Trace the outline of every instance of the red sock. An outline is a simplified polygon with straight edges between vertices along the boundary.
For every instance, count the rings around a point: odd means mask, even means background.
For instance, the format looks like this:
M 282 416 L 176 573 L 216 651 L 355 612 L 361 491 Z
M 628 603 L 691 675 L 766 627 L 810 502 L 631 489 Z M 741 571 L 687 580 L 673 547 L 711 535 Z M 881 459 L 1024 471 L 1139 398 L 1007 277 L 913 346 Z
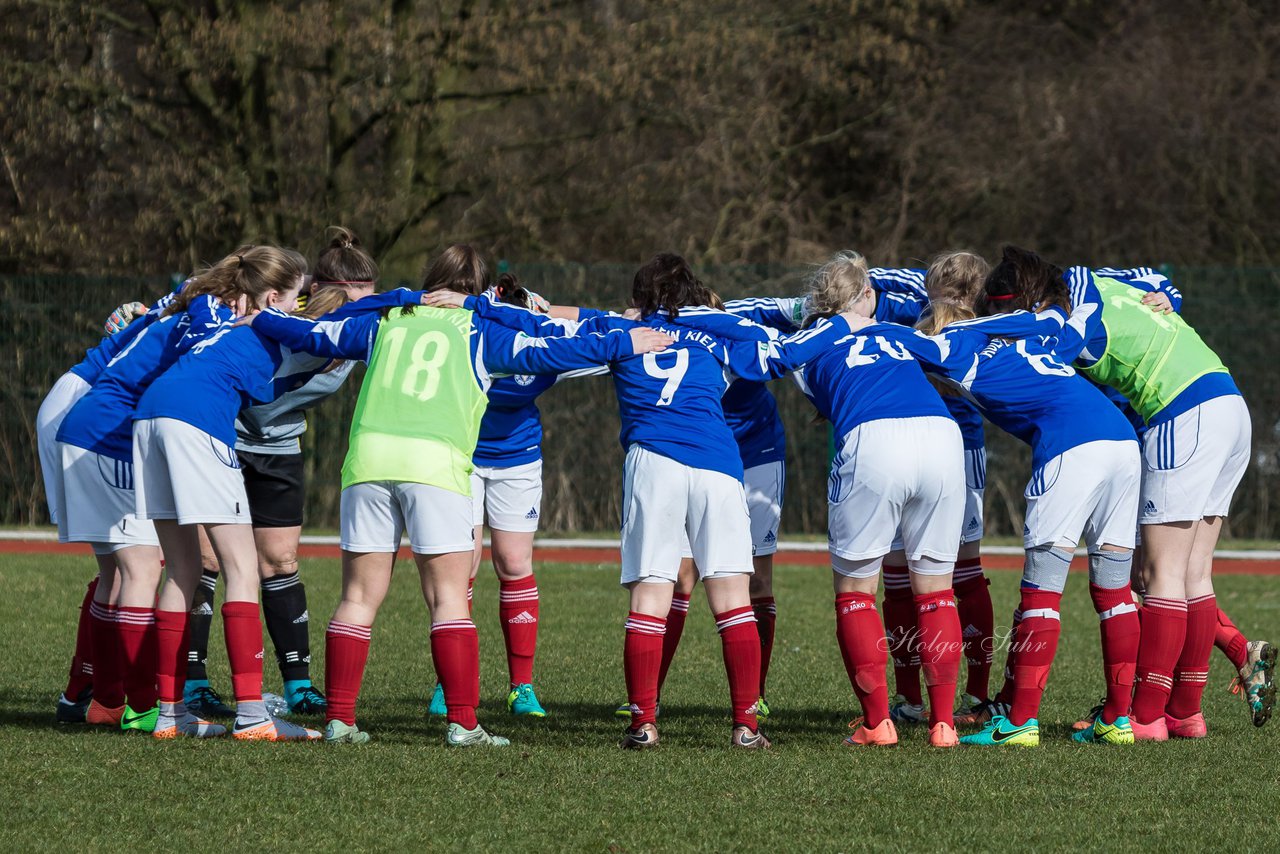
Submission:
M 1090 595 L 1099 619 L 1106 691 L 1102 717 L 1103 723 L 1112 723 L 1119 717 L 1128 715 L 1131 704 L 1141 630 L 1141 626 L 1129 587 L 1114 589 L 1104 588 L 1090 584 Z
M 96 576 L 89 583 L 80 608 L 75 648 L 64 693 L 68 700 L 74 701 L 79 695 L 92 686 L 93 668 L 93 634 L 90 611 L 99 580 Z
M 237 702 L 262 701 L 263 662 L 263 633 L 258 602 L 235 601 L 224 603 L 221 609 L 224 625 L 224 634 L 232 675 L 233 692 Z
M 659 696 L 670 665 L 680 641 L 686 620 L 690 602 L 690 595 L 674 594 L 671 606 L 666 619 L 658 677 L 657 690 Z
M 1015 640 L 1015 654 L 1012 668 L 1014 683 L 1012 703 L 1009 719 L 1016 727 L 1033 718 L 1038 718 L 1039 707 L 1060 636 L 1060 617 L 1059 610 L 1062 594 L 1038 589 L 1022 589 L 1020 607 L 1022 616 Z
M 624 657 L 624 669 L 628 698 L 632 708 L 631 725 L 634 729 L 645 723 L 655 723 L 658 692 L 658 676 L 663 654 L 664 636 L 666 629 L 666 619 L 631 611 L 625 626 Z
M 447 718 L 448 723 L 457 723 L 470 731 L 477 726 L 476 710 L 479 703 L 479 652 L 478 637 L 474 623 L 469 619 L 434 622 L 431 628 L 431 649 L 435 670 L 442 686 L 448 711 Z
M 747 605 L 715 615 L 716 626 L 721 638 L 724 662 L 728 678 L 734 724 L 748 727 L 754 731 L 758 728 L 756 705 L 760 680 L 760 640 L 752 607 Z
M 908 703 L 919 705 L 923 703 L 920 681 L 919 633 L 916 624 L 916 612 L 907 567 L 884 565 L 883 573 L 885 587 L 884 612 L 884 632 L 889 640 L 889 651 L 892 656 L 896 693 L 902 695 Z
M 1247 652 L 1248 640 L 1221 609 L 1217 610 L 1217 623 L 1214 640 L 1214 645 L 1225 654 L 1237 670 L 1245 666 L 1247 659 Z
M 863 709 L 865 726 L 872 728 L 878 726 L 889 714 L 885 667 L 888 656 L 885 641 L 884 627 L 875 608 L 875 598 L 872 594 L 842 593 L 836 595 L 836 632 L 841 652 L 850 682 Z
M 116 607 L 95 602 L 89 608 L 95 655 L 93 681 L 93 695 L 96 702 L 105 708 L 120 708 L 125 702 L 123 680 L 124 664 L 116 618 Z
M 327 701 L 326 718 L 338 720 L 350 726 L 355 726 L 355 708 L 370 647 L 371 627 L 331 620 L 326 632 L 325 688 Z
M 1022 619 L 1022 613 L 1020 605 L 1012 613 L 1009 637 L 1009 643 L 1003 675 L 1004 679 L 1001 687 L 994 697 L 994 701 L 1011 706 L 1016 685 L 1013 666 L 1016 656 L 1015 643 Z
M 755 598 L 751 600 L 760 641 L 760 677 L 758 695 L 764 698 L 766 681 L 774 643 L 776 623 L 776 604 L 773 596 Z
M 537 641 L 539 613 L 539 594 L 533 574 L 516 580 L 500 580 L 500 602 L 499 611 L 506 649 L 510 684 L 514 686 L 532 682 L 533 665 Z
M 1132 712 L 1132 717 L 1141 724 L 1150 724 L 1161 718 L 1165 711 L 1173 685 L 1173 674 L 1183 647 L 1187 630 L 1187 601 L 1180 599 L 1147 596 L 1144 600 L 1142 610 L 1142 632 L 1138 652 Z
M 154 608 L 120 607 L 117 612 L 117 622 L 124 665 L 124 688 L 128 704 L 136 712 L 145 712 L 154 707 L 157 701 L 156 685 L 157 653 Z
M 1166 711 L 1169 716 L 1181 720 L 1191 717 L 1201 712 L 1201 701 L 1206 686 L 1214 636 L 1217 628 L 1217 606 L 1215 594 L 1188 599 L 1186 632 L 1183 646 L 1174 671 L 1173 684 Z
M 158 699 L 162 702 L 175 703 L 183 699 L 187 666 L 189 614 L 187 610 L 177 611 L 168 611 L 156 609 L 155 622 L 157 642 L 157 655 L 156 676 Z
M 930 699 L 930 725 L 943 722 L 954 726 L 953 708 L 963 643 L 958 609 L 953 589 L 913 596 L 917 612 L 917 623 L 922 641 L 920 653 L 923 672 Z
M 965 692 L 982 700 L 988 699 L 990 678 L 993 657 L 994 615 L 988 580 L 983 574 L 980 557 L 970 560 L 957 562 L 953 580 L 953 587 L 957 601 L 963 640 L 963 655 L 967 665 L 967 678 Z

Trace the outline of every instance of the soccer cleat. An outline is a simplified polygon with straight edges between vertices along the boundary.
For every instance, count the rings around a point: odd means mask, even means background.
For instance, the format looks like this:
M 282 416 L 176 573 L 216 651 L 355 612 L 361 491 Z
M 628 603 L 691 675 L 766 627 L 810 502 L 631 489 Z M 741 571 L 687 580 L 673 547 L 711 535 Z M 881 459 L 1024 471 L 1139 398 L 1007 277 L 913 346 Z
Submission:
M 290 713 L 290 709 L 289 704 L 283 696 L 270 692 L 264 692 L 262 698 L 265 707 L 268 714 L 275 717 L 280 717 Z
M 547 717 L 547 713 L 540 703 L 531 684 L 526 683 L 513 687 L 507 698 L 507 707 L 509 712 L 514 715 L 541 718 Z
M 914 724 L 923 723 L 927 720 L 926 707 L 922 704 L 910 704 L 902 694 L 895 696 L 890 705 L 890 718 L 896 723 Z
M 491 734 L 478 724 L 474 729 L 468 730 L 455 722 L 449 724 L 446 736 L 446 746 L 460 748 L 478 746 L 501 747 L 509 746 L 509 739 Z
M 367 733 L 360 730 L 354 725 L 348 725 L 341 721 L 336 719 L 328 721 L 323 738 L 327 743 L 365 744 L 371 740 L 371 736 Z
M 312 741 L 322 739 L 322 732 L 308 728 L 272 716 L 262 720 L 242 724 L 238 719 L 232 729 L 232 737 L 238 740 L 282 742 L 293 741 Z
M 298 691 L 289 707 L 289 712 L 294 714 L 309 715 L 321 715 L 327 711 L 327 701 L 323 694 L 312 686 L 306 686 Z
M 75 700 L 69 700 L 64 693 L 60 695 L 56 708 L 55 719 L 58 724 L 86 723 L 87 712 L 92 702 L 92 689 L 90 685 L 80 693 Z
M 760 696 L 756 703 L 756 714 L 759 719 L 766 719 L 770 716 L 771 711 L 764 697 Z
M 850 723 L 849 727 L 854 729 L 853 734 L 845 738 L 843 743 L 848 746 L 892 746 L 898 743 L 896 728 L 891 718 L 886 718 L 873 728 L 868 728 L 861 717 Z
M 142 713 L 135 712 L 126 704 L 120 720 L 120 730 L 125 731 L 137 731 L 145 733 L 153 733 L 160 713 L 158 706 L 153 707 Z
M 615 717 L 626 718 L 630 718 L 632 714 L 631 706 L 629 702 L 620 705 L 615 709 L 614 714 Z
M 638 727 L 626 729 L 619 745 L 622 749 L 637 750 L 649 749 L 657 746 L 660 739 L 655 725 L 651 723 L 645 723 Z
M 953 726 L 945 722 L 939 722 L 931 726 L 929 734 L 929 741 L 931 746 L 939 748 L 951 748 L 959 746 L 959 739 Z
M 1133 744 L 1135 740 L 1134 731 L 1128 717 L 1120 716 L 1113 723 L 1108 724 L 1103 721 L 1099 712 L 1085 728 L 1075 731 L 1072 736 L 1073 740 L 1078 743 Z
M 1161 717 L 1150 724 L 1143 724 L 1134 719 L 1130 721 L 1135 741 L 1148 741 L 1163 742 L 1168 740 L 1169 732 L 1165 718 Z
M 986 701 L 971 694 L 963 693 L 959 703 L 955 708 L 953 712 L 953 717 L 957 719 L 964 716 L 971 715 L 981 708 Z
M 428 706 L 427 712 L 428 716 L 432 716 L 443 717 L 447 715 L 447 705 L 445 702 L 443 689 L 441 684 L 437 682 Z
M 1254 725 L 1258 727 L 1265 725 L 1271 716 L 1276 698 L 1277 688 L 1274 677 L 1277 658 L 1277 647 L 1265 641 L 1250 641 L 1247 646 L 1247 657 L 1245 665 L 1240 668 L 1239 675 L 1232 681 L 1230 689 L 1233 694 L 1241 694 L 1250 708 Z
M 85 724 L 92 725 L 119 727 L 122 716 L 126 707 L 122 705 L 118 707 L 107 707 L 101 704 L 94 698 L 86 711 Z
M 1010 704 L 995 700 L 988 700 L 983 702 L 966 714 L 957 714 L 954 718 L 956 726 L 984 725 L 997 716 L 1007 716 L 1010 710 Z
M 1207 734 L 1207 725 L 1202 713 L 1197 713 L 1185 719 L 1177 719 L 1165 713 L 1164 720 L 1169 736 L 1181 738 L 1205 738 Z
M 1092 708 L 1079 720 L 1073 723 L 1072 727 L 1074 731 L 1079 732 L 1090 729 L 1099 718 L 1105 706 L 1105 698 Z
M 154 729 L 151 734 L 153 738 L 165 740 L 181 737 L 210 738 L 226 735 L 226 727 L 202 719 L 188 713 L 179 718 L 168 715 L 159 715 Z
M 767 749 L 771 747 L 771 742 L 760 730 L 754 730 L 744 725 L 734 726 L 731 739 L 731 746 L 744 749 Z
M 1040 742 L 1038 720 L 1033 718 L 1022 725 L 1013 725 L 1005 715 L 994 715 L 980 732 L 960 737 L 960 744 L 975 746 L 1003 746 L 1038 747 Z
M 206 683 L 202 684 L 196 684 L 188 683 L 184 690 L 184 702 L 189 713 L 204 718 L 229 718 L 234 716 L 234 710 L 226 705 L 218 693 Z

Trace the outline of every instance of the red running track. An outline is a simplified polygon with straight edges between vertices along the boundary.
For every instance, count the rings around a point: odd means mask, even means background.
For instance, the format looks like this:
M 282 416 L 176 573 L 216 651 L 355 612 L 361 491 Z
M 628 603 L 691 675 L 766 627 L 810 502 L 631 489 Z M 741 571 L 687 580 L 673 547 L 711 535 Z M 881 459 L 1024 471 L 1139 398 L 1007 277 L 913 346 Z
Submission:
M 620 561 L 617 549 L 599 548 L 551 548 L 535 547 L 534 560 L 540 562 L 616 564 Z M 66 544 L 37 540 L 0 540 L 0 554 L 75 554 L 88 555 L 88 549 L 82 544 Z M 1280 560 L 1246 559 L 1217 559 L 1214 566 L 1214 574 L 1237 575 L 1280 576 Z M 775 556 L 775 565 L 829 566 L 827 553 L 808 551 L 780 551 Z M 1020 570 L 1023 562 L 1021 555 L 986 555 L 983 559 L 984 568 L 1000 570 Z M 340 549 L 335 545 L 304 545 L 299 546 L 299 557 L 340 558 Z M 1072 565 L 1073 571 L 1087 571 L 1086 561 L 1078 559 Z M 401 549 L 399 556 L 407 560 L 410 556 L 408 549 Z

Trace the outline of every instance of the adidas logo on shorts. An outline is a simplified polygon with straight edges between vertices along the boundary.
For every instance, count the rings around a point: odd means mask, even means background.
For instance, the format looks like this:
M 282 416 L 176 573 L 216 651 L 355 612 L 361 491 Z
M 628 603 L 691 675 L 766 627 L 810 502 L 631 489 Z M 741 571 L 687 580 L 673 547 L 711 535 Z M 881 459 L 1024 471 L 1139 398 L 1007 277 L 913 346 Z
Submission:
M 531 508 L 525 516 L 526 519 L 537 519 L 539 515 L 536 508 Z
M 1143 514 L 1151 514 L 1156 512 L 1157 510 L 1156 506 L 1152 500 L 1147 500 L 1143 508 Z
M 764 538 L 764 543 L 768 544 L 776 542 L 776 537 L 774 531 L 769 531 Z
M 979 523 L 976 517 L 972 517 L 969 521 L 967 526 L 967 530 L 971 531 L 975 530 L 979 527 Z
M 521 612 L 517 615 L 508 620 L 508 624 L 532 624 L 537 622 L 537 619 L 526 610 Z

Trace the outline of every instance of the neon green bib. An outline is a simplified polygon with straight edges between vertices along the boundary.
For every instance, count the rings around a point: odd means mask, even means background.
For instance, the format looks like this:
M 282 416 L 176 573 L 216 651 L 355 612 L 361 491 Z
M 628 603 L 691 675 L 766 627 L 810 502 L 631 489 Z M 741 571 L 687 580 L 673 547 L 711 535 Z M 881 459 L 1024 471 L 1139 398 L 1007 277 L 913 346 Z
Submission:
M 1113 279 L 1094 275 L 1094 282 L 1101 294 L 1103 305 L 1101 321 L 1107 335 L 1107 346 L 1102 354 L 1089 354 L 1097 357 L 1097 363 L 1079 369 L 1092 379 L 1120 391 L 1143 418 L 1149 421 L 1197 379 L 1211 373 L 1227 371 L 1220 359 L 1177 314 L 1158 314 L 1141 302 L 1144 292 Z
M 371 359 L 356 405 L 342 477 L 343 488 L 362 482 L 385 481 L 423 483 L 469 496 L 472 459 L 487 398 L 477 385 L 470 362 L 470 336 L 473 318 L 471 311 L 417 307 L 411 315 L 397 309 L 379 325 Z

